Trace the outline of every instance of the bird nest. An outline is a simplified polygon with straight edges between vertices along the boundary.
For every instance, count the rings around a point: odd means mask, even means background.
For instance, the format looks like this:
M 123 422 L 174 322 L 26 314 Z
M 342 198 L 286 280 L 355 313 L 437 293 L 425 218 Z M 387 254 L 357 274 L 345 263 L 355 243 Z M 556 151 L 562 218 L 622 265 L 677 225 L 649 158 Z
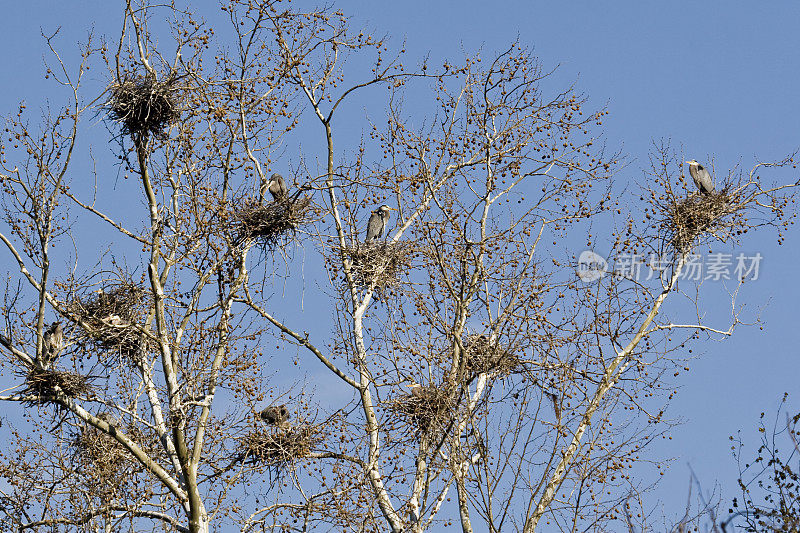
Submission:
M 322 427 L 307 423 L 294 426 L 284 427 L 277 431 L 267 430 L 258 427 L 244 436 L 239 442 L 243 450 L 242 459 L 264 464 L 268 466 L 281 466 L 309 456 L 313 448 L 322 442 L 324 438 Z
M 280 236 L 289 231 L 296 230 L 307 218 L 311 202 L 309 197 L 305 195 L 290 197 L 264 204 L 256 203 L 247 204 L 234 214 L 234 219 L 238 222 L 239 230 L 240 239 L 257 239 L 270 246 L 276 245 L 280 241 Z
M 506 376 L 517 370 L 522 363 L 517 355 L 508 347 L 503 346 L 496 342 L 491 342 L 487 336 L 482 334 L 472 334 L 466 336 L 463 343 L 465 354 L 463 361 L 463 367 L 469 376 L 484 373 Z
M 107 479 L 116 477 L 121 469 L 131 457 L 127 450 L 115 439 L 110 435 L 90 425 L 86 425 L 79 432 L 74 440 L 74 444 L 83 460 L 93 467 L 100 477 Z
M 26 387 L 22 393 L 26 395 L 33 395 L 37 397 L 32 403 L 38 403 L 50 401 L 55 401 L 57 390 L 72 398 L 90 393 L 92 389 L 88 378 L 77 373 L 47 369 L 34 366 L 29 371 L 26 377 Z
M 154 75 L 142 76 L 126 75 L 123 79 L 113 82 L 109 88 L 111 96 L 105 104 L 112 119 L 122 124 L 124 133 L 135 135 L 144 135 L 151 133 L 156 136 L 161 135 L 165 127 L 177 121 L 180 117 L 180 109 L 176 95 L 178 88 L 176 82 L 177 78 L 172 76 L 163 81 L 157 81 Z
M 368 286 L 374 283 L 374 287 L 379 290 L 390 288 L 398 283 L 398 275 L 412 267 L 413 251 L 412 243 L 404 242 L 386 242 L 375 241 L 371 242 L 358 243 L 353 246 L 347 246 L 342 249 L 343 254 L 351 260 L 351 271 L 357 284 Z
M 73 303 L 71 311 L 81 319 L 85 325 L 84 331 L 90 342 L 105 352 L 116 352 L 124 357 L 134 359 L 138 358 L 143 343 L 146 343 L 146 338 L 134 325 L 141 316 L 143 306 L 147 297 L 147 292 L 140 287 L 129 283 L 122 283 L 93 294 L 85 300 L 77 300 Z
M 446 425 L 451 419 L 455 404 L 455 400 L 451 390 L 446 387 L 438 387 L 434 385 L 419 386 L 411 392 L 396 398 L 389 404 L 389 408 L 401 418 L 416 426 L 424 433 L 432 433 Z
M 725 190 L 706 194 L 696 193 L 681 199 L 673 198 L 667 209 L 665 224 L 667 226 L 671 244 L 678 251 L 688 250 L 696 240 L 704 233 L 719 234 L 720 232 L 725 233 L 732 227 L 734 222 L 727 216 L 736 212 L 736 207 L 732 201 L 732 196 Z

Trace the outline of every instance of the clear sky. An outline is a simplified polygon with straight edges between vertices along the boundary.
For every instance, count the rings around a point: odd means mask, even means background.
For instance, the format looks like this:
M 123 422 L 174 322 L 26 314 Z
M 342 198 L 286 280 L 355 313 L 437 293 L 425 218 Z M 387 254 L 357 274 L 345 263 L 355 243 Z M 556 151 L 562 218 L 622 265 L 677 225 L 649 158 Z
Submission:
M 533 48 L 545 66 L 562 65 L 557 79 L 575 83 L 596 107 L 607 105 L 610 114 L 605 124 L 605 139 L 611 151 L 619 147 L 628 155 L 628 165 L 616 178 L 620 180 L 640 180 L 652 142 L 667 139 L 686 155 L 704 161 L 714 159 L 718 170 L 740 165 L 747 171 L 756 160 L 777 160 L 800 147 L 800 3 L 793 1 L 760 2 L 696 1 L 644 2 L 640 0 L 549 2 L 526 0 L 489 2 L 468 0 L 382 2 L 371 0 L 330 0 L 330 4 L 353 16 L 354 22 L 390 36 L 398 48 L 405 39 L 409 57 L 455 58 L 482 47 L 488 57 L 517 39 Z M 792 229 L 784 246 L 777 247 L 774 232 L 748 242 L 744 251 L 763 254 L 761 278 L 744 289 L 741 300 L 760 312 L 766 327 L 741 327 L 730 341 L 700 343 L 701 356 L 681 380 L 682 387 L 670 414 L 685 421 L 671 432 L 672 439 L 651 452 L 676 459 L 660 486 L 655 489 L 668 515 L 680 513 L 684 503 L 689 463 L 709 492 L 718 484 L 726 507 L 735 492 L 736 469 L 727 436 L 743 429 L 745 439 L 755 446 L 757 435 L 755 429 L 761 410 L 773 415 L 783 391 L 790 392 L 790 405 L 800 409 L 799 364 L 800 329 L 796 316 L 798 298 L 797 267 L 800 262 L 800 230 Z M 0 68 L 4 81 L 0 87 L 0 112 L 8 115 L 22 98 L 35 107 L 45 102 L 49 88 L 42 81 L 42 60 L 46 47 L 39 30 L 49 33 L 62 26 L 62 46 L 81 40 L 92 25 L 98 33 L 113 35 L 119 29 L 122 7 L 111 1 L 51 2 L 5 2 L 0 23 Z M 713 305 L 727 305 L 723 297 Z M 197 1 L 196 6 L 216 4 Z

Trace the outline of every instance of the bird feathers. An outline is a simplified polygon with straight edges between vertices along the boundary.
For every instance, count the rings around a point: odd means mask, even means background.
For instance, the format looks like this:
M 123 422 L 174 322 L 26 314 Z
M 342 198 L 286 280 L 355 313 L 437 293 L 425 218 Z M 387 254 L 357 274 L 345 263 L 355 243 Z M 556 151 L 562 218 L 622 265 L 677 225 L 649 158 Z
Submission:
M 43 334 L 42 353 L 42 360 L 40 361 L 42 368 L 49 368 L 52 363 L 63 346 L 63 329 L 60 322 L 53 322 Z
M 269 180 L 262 180 L 259 190 L 259 195 L 261 203 L 263 203 L 266 192 L 269 191 L 272 196 L 274 201 L 279 201 L 286 197 L 288 189 L 284 180 L 280 174 L 274 173 Z
M 382 205 L 372 213 L 368 221 L 365 242 L 370 242 L 382 236 L 383 235 L 386 223 L 390 217 L 390 212 L 392 208 L 386 205 Z
M 285 404 L 268 406 L 259 413 L 259 417 L 266 423 L 272 425 L 283 426 L 290 417 L 288 410 Z
M 709 194 L 713 192 L 714 188 L 713 181 L 707 169 L 695 160 L 686 161 L 689 165 L 689 172 L 695 184 L 703 194 Z
M 381 216 L 377 212 L 373 212 L 370 217 L 368 223 L 367 228 L 367 232 L 365 242 L 370 242 L 379 237 L 383 234 L 385 224 Z

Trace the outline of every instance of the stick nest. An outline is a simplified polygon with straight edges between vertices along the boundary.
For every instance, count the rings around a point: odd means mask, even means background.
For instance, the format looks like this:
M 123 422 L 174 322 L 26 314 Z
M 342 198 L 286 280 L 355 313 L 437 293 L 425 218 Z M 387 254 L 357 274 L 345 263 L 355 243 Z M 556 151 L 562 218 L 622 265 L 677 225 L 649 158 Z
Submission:
M 418 388 L 409 393 L 396 398 L 390 403 L 389 408 L 399 416 L 417 427 L 424 433 L 430 434 L 443 427 L 451 420 L 455 404 L 455 400 L 451 390 L 445 387 L 438 387 L 434 385 L 426 385 Z
M 161 82 L 157 81 L 154 75 L 142 76 L 126 75 L 123 79 L 112 83 L 109 89 L 111 94 L 106 106 L 112 119 L 122 124 L 124 133 L 135 135 L 140 135 L 151 133 L 155 136 L 160 136 L 165 128 L 180 119 L 180 108 L 178 103 L 176 78 L 172 76 Z
M 239 224 L 239 237 L 243 239 L 250 238 L 257 239 L 272 247 L 280 243 L 280 236 L 287 232 L 295 230 L 306 221 L 311 202 L 310 198 L 306 195 L 290 197 L 264 204 L 254 203 L 247 204 L 234 214 L 234 218 Z
M 668 207 L 665 226 L 669 233 L 671 245 L 678 251 L 685 251 L 704 233 L 716 234 L 722 238 L 733 226 L 735 222 L 728 216 L 738 211 L 727 189 L 708 194 L 695 193 L 686 198 L 678 199 L 672 199 Z
M 352 272 L 357 283 L 364 286 L 368 286 L 373 283 L 378 291 L 395 286 L 398 282 L 398 275 L 412 268 L 412 261 L 414 256 L 412 244 L 407 242 L 386 242 L 374 241 L 366 243 L 358 243 L 353 246 L 347 246 L 342 249 L 343 254 L 350 259 Z
M 147 340 L 134 325 L 142 316 L 148 293 L 142 288 L 130 283 L 121 284 L 105 288 L 99 294 L 93 293 L 83 301 L 78 300 L 73 303 L 71 311 L 82 319 L 87 326 L 84 332 L 91 343 L 103 351 L 117 352 L 124 357 L 134 359 L 139 356 L 143 344 L 147 344 Z
M 31 368 L 26 377 L 26 387 L 23 392 L 25 394 L 30 394 L 38 396 L 38 402 L 54 401 L 56 394 L 56 390 L 59 389 L 67 396 L 74 397 L 87 394 L 91 392 L 92 388 L 88 378 L 77 373 L 47 369 L 43 369 L 38 367 Z
M 508 347 L 503 346 L 496 342 L 491 342 L 487 336 L 482 334 L 472 334 L 465 337 L 463 344 L 466 353 L 463 362 L 466 373 L 470 376 L 482 373 L 491 373 L 497 375 L 507 376 L 519 368 L 522 364 L 518 356 Z
M 243 449 L 244 457 L 253 462 L 259 462 L 271 466 L 281 466 L 309 456 L 313 448 L 321 443 L 325 437 L 321 427 L 308 423 L 304 423 L 297 426 L 285 426 L 276 431 L 258 428 L 245 435 L 239 442 Z
M 110 479 L 116 477 L 120 470 L 131 458 L 130 454 L 116 439 L 92 426 L 86 425 L 76 436 L 74 444 L 83 459 L 104 479 Z

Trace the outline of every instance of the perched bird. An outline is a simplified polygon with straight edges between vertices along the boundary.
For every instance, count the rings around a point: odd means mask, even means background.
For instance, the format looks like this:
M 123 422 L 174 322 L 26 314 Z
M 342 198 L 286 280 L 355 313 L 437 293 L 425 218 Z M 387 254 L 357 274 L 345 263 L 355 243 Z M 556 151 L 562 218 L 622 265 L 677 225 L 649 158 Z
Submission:
M 100 306 L 104 307 L 108 305 L 110 300 L 110 295 L 104 291 L 105 290 L 101 287 L 93 292 L 97 295 L 97 302 Z
M 386 205 L 382 205 L 372 213 L 368 221 L 367 228 L 367 232 L 365 242 L 370 242 L 382 236 L 387 222 L 390 216 L 390 211 L 393 209 Z
M 107 324 L 113 326 L 122 326 L 126 325 L 124 320 L 120 316 L 116 314 L 111 314 L 101 320 Z
M 50 325 L 43 335 L 42 356 L 41 366 L 45 369 L 49 368 L 56 356 L 63 346 L 63 331 L 60 320 Z
M 411 395 L 417 398 L 424 399 L 426 390 L 423 386 L 413 381 L 411 383 L 406 385 L 406 387 L 410 388 Z
M 263 180 L 260 186 L 259 192 L 260 196 L 260 201 L 263 205 L 265 195 L 267 190 L 272 194 L 274 201 L 278 201 L 286 197 L 288 190 L 284 180 L 280 174 L 274 173 L 269 180 Z
M 119 426 L 119 421 L 113 416 L 107 412 L 101 412 L 97 414 L 97 418 L 107 423 L 111 426 Z
M 283 405 L 268 406 L 259 413 L 259 417 L 267 424 L 279 426 L 283 426 L 290 417 L 288 410 L 285 404 L 281 404 Z
M 713 181 L 707 169 L 693 159 L 685 162 L 689 165 L 689 172 L 695 184 L 703 194 L 710 194 L 714 189 Z

